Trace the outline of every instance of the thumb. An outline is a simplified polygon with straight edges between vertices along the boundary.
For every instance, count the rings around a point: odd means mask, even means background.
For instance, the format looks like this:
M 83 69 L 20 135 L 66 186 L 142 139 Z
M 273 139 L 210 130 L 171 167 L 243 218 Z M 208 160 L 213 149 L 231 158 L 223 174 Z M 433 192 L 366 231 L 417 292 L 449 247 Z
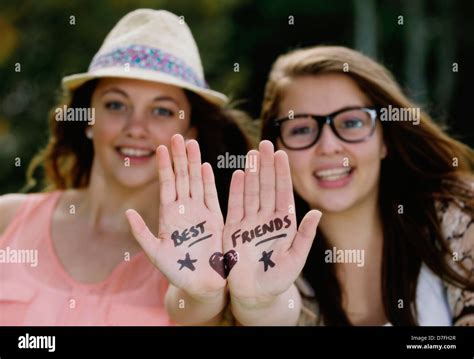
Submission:
M 310 210 L 305 216 L 300 224 L 299 228 L 291 247 L 290 250 L 295 253 L 298 257 L 303 258 L 307 257 L 311 248 L 312 244 L 316 234 L 317 227 L 321 218 L 322 214 L 320 211 L 314 210 Z
M 130 209 L 125 212 L 132 231 L 132 233 L 135 238 L 139 243 L 145 252 L 149 255 L 153 255 L 158 251 L 156 251 L 159 244 L 159 241 L 151 232 L 138 212 L 132 209 Z

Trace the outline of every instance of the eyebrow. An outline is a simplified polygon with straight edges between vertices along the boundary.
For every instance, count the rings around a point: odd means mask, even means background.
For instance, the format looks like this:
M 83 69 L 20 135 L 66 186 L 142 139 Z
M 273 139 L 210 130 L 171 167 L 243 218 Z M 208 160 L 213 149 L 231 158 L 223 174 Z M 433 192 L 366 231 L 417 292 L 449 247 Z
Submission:
M 178 102 L 172 97 L 168 96 L 158 96 L 153 99 L 153 103 L 155 101 L 169 101 L 173 102 L 178 106 L 179 106 Z
M 123 96 L 127 98 L 129 98 L 128 94 L 124 91 L 118 88 L 112 88 L 105 90 L 101 95 L 101 97 L 110 92 L 121 94 Z M 153 102 L 158 101 L 170 101 L 174 103 L 178 106 L 179 106 L 178 101 L 173 98 L 174 97 L 166 96 L 157 96 L 152 100 Z
M 120 94 L 123 96 L 128 98 L 129 97 L 127 93 L 124 91 L 118 88 L 110 88 L 102 92 L 101 97 L 102 97 L 106 94 L 110 92 L 112 92 Z

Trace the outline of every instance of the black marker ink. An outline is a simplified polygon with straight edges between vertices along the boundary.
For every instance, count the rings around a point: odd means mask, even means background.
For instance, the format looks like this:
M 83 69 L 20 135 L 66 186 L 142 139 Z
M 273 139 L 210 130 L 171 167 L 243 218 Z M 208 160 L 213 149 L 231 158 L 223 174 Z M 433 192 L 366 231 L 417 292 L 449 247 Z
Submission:
M 210 258 L 209 261 L 210 266 L 224 279 L 227 278 L 231 270 L 238 261 L 238 253 L 233 250 L 229 250 L 224 256 L 222 253 L 218 252 L 213 253 Z
M 268 269 L 268 267 L 274 268 L 275 264 L 270 258 L 273 252 L 273 250 L 269 252 L 268 253 L 264 251 L 263 250 L 262 257 L 258 260 L 264 263 L 264 271 L 266 272 Z
M 199 232 L 194 226 L 190 228 L 190 231 L 193 237 L 197 236 L 199 233 Z
M 193 271 L 195 270 L 195 267 L 193 263 L 197 262 L 197 259 L 191 259 L 189 253 L 186 253 L 186 255 L 185 259 L 179 260 L 176 262 L 181 265 L 179 269 L 180 270 L 184 268 L 185 267 Z
M 176 230 L 172 233 L 171 238 L 174 242 L 174 246 L 176 247 L 180 245 L 184 242 L 196 237 L 201 234 L 204 234 L 204 224 L 207 222 L 205 221 L 198 223 L 198 224 L 185 229 L 180 233 L 180 231 Z M 198 242 L 199 241 L 194 241 L 190 246 Z
M 208 235 L 203 237 L 189 244 L 188 247 L 189 248 L 195 244 L 196 244 L 212 236 L 212 234 L 210 234 Z
M 242 230 L 240 229 L 234 232 L 231 237 L 234 249 L 237 245 L 238 239 L 240 236 L 242 239 L 242 244 L 251 243 L 255 239 L 264 236 L 269 233 L 280 230 L 284 228 L 289 228 L 291 224 L 291 220 L 287 214 L 283 219 L 277 217 L 273 219 L 268 223 L 265 223 L 261 225 L 258 225 L 252 229 L 240 231 Z M 286 236 L 286 235 L 279 235 L 268 238 L 258 242 L 256 245 L 273 239 L 280 238 Z
M 282 234 L 267 238 L 256 243 L 255 246 L 257 246 L 261 244 L 275 239 L 282 238 L 287 236 L 286 232 L 285 234 Z
M 239 236 L 240 229 L 238 229 L 238 230 L 234 232 L 231 236 L 232 241 L 233 245 L 234 249 L 235 248 L 237 244 L 237 240 L 240 235 Z
M 274 230 L 274 222 L 272 221 L 268 224 L 263 224 L 262 227 L 263 233 L 266 234 L 268 232 L 273 232 Z
M 249 233 L 249 231 L 244 231 L 242 234 L 242 243 L 251 242 L 251 241 L 254 237 L 254 234 L 252 229 Z
M 200 223 L 195 226 L 198 227 L 200 229 L 201 233 L 204 233 L 204 224 L 207 222 L 205 221 L 204 221 Z
M 276 231 L 280 230 L 283 226 L 283 221 L 279 218 L 275 218 L 274 221 L 275 229 Z

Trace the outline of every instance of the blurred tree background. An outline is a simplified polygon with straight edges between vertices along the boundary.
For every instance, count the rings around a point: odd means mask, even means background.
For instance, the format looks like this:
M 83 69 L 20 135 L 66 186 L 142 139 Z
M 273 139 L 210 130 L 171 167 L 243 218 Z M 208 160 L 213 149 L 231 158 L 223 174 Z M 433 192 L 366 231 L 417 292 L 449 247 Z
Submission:
M 330 1 L 308 0 L 100 0 L 65 1 L 61 0 L 3 0 L 0 12 L 0 194 L 17 191 L 25 184 L 25 172 L 30 159 L 46 142 L 48 137 L 47 114 L 57 100 L 61 78 L 66 75 L 85 71 L 109 30 L 126 13 L 137 8 L 165 9 L 184 17 L 193 32 L 201 52 L 207 80 L 212 87 L 227 94 L 255 118 L 259 116 L 264 86 L 272 63 L 278 55 L 295 48 L 320 44 L 343 45 L 358 49 L 382 62 L 393 72 L 408 94 L 438 120 L 450 126 L 450 133 L 469 145 L 474 146 L 474 121 L 470 118 L 471 84 L 474 79 L 474 21 L 474 0 L 451 1 L 437 0 L 336 0 Z

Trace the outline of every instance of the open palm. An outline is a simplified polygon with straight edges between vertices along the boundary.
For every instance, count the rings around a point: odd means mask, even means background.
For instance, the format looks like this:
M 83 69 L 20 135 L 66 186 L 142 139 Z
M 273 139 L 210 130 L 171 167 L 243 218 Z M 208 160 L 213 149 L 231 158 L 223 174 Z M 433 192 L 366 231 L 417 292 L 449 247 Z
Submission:
M 216 292 L 223 289 L 227 283 L 219 273 L 220 268 L 215 269 L 210 264 L 210 258 L 222 256 L 222 244 L 223 220 L 218 200 L 212 168 L 208 163 L 202 164 L 198 142 L 191 140 L 185 145 L 183 137 L 179 135 L 174 135 L 171 141 L 172 165 L 168 150 L 165 146 L 158 146 L 157 153 L 160 193 L 159 220 L 159 232 L 157 237 L 151 233 L 141 217 L 135 210 L 126 211 L 134 235 L 152 262 L 167 278 L 173 285 L 184 290 L 192 295 L 200 296 Z
M 292 183 L 287 154 L 281 150 L 274 153 L 272 142 L 262 140 L 258 151 L 253 150 L 248 153 L 246 171 L 235 171 L 232 179 L 229 197 L 228 212 L 224 229 L 223 241 L 224 249 L 227 258 L 228 284 L 232 298 L 244 300 L 250 299 L 255 300 L 274 297 L 286 291 L 300 274 L 312 244 L 321 214 L 314 210 L 307 213 L 297 232 Z

